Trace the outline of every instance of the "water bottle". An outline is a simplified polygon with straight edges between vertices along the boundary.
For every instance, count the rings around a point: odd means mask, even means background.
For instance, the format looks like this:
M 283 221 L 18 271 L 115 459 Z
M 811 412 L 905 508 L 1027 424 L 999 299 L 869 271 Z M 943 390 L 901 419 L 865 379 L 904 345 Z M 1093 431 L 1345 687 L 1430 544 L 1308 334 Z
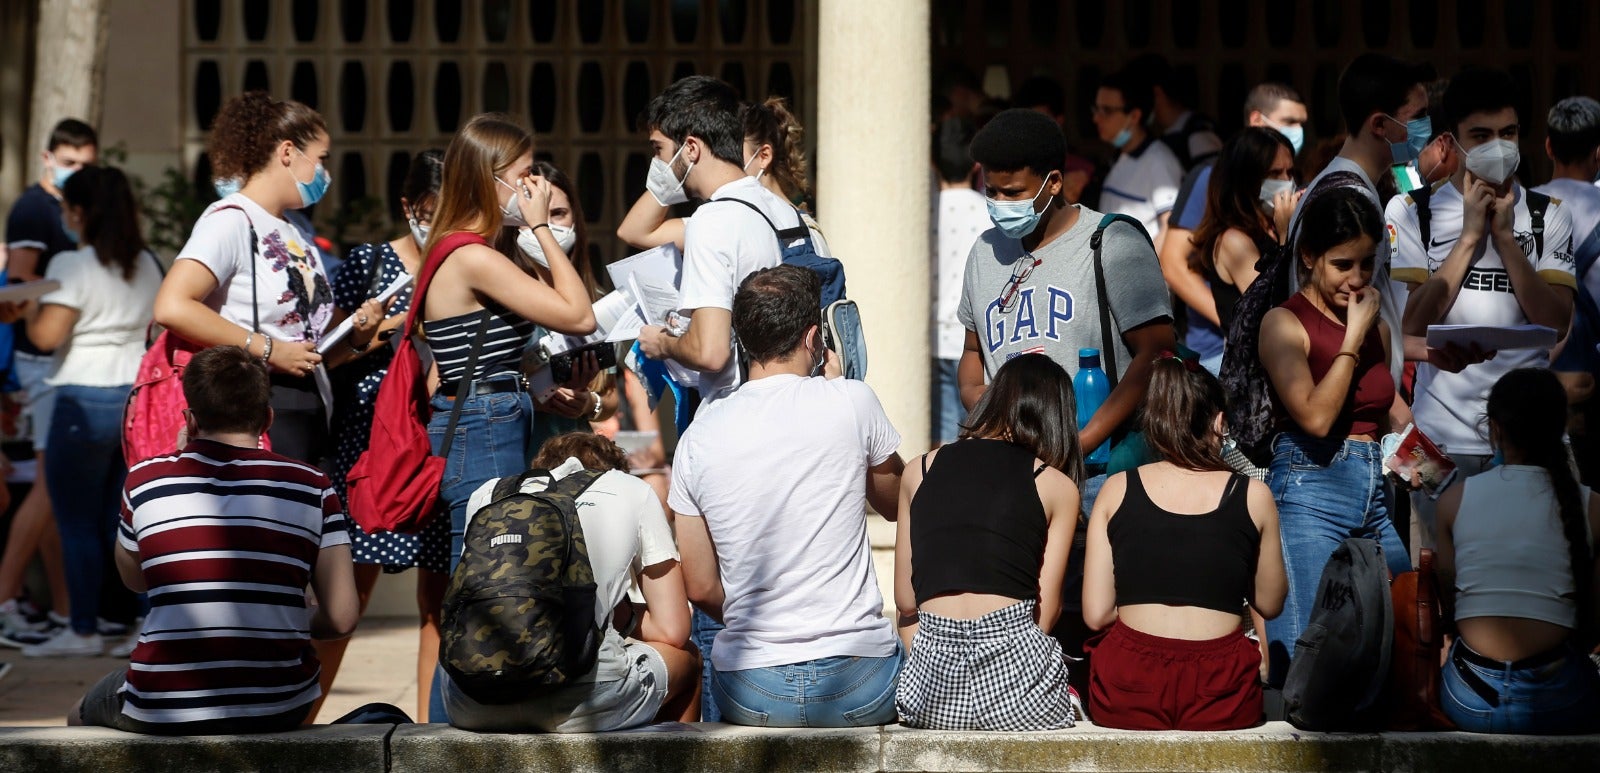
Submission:
M 1073 381 L 1077 411 L 1077 425 L 1080 432 L 1085 428 L 1093 416 L 1109 396 L 1111 388 L 1109 378 L 1101 367 L 1100 350 L 1093 348 L 1081 348 L 1079 352 L 1079 366 Z M 1087 454 L 1084 462 L 1089 465 L 1104 465 L 1109 461 L 1110 445 L 1108 440 Z

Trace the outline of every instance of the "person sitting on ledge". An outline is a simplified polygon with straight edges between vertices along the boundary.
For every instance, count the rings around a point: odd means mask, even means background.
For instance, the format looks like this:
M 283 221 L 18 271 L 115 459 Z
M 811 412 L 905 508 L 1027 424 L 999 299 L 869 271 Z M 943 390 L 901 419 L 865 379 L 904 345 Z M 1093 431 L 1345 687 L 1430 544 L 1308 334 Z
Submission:
M 187 442 L 179 453 L 140 462 L 129 471 L 124 490 L 115 561 L 122 580 L 132 591 L 149 594 L 150 608 L 128 666 L 103 677 L 68 714 L 69 724 L 102 726 L 137 733 L 169 735 L 243 734 L 288 731 L 300 725 L 320 695 L 320 666 L 309 641 L 348 637 L 360 618 L 345 514 L 328 478 L 316 468 L 258 448 L 273 419 L 268 372 L 261 359 L 236 346 L 216 346 L 197 353 L 182 374 Z M 318 601 L 308 604 L 308 584 Z

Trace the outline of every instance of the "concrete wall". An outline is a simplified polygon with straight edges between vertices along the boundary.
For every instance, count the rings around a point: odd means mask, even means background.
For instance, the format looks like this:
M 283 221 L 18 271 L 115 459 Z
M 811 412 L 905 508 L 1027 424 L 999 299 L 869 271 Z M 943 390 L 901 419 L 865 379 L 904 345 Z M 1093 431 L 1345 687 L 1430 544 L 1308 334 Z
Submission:
M 175 0 L 110 0 L 110 26 L 102 125 L 98 127 L 104 147 L 123 146 L 127 153 L 126 170 L 153 186 L 167 167 L 181 167 L 181 113 L 185 88 L 180 62 L 184 26 L 182 11 L 185 3 Z

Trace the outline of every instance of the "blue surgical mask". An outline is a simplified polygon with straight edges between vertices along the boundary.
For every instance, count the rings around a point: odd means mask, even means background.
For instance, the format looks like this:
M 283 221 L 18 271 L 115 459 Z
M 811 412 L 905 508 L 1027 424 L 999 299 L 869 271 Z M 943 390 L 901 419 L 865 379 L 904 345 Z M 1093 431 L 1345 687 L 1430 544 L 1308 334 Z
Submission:
M 989 217 L 1006 237 L 1014 239 L 1024 238 L 1035 230 L 1042 214 L 1034 206 L 1048 184 L 1048 176 L 1040 189 L 1032 199 L 1025 201 L 997 201 L 992 198 L 986 198 Z
M 1124 127 L 1118 134 L 1114 136 L 1110 142 L 1116 148 L 1120 150 L 1129 144 L 1132 138 L 1132 127 Z
M 52 180 L 53 184 L 58 191 L 62 190 L 65 183 L 77 170 L 54 165 L 52 163 Z
M 331 176 L 327 171 L 322 163 L 318 162 L 310 182 L 302 182 L 296 179 L 296 185 L 302 201 L 302 208 L 314 205 L 324 196 L 331 183 Z M 303 158 L 309 159 L 297 147 L 296 152 L 301 154 Z
M 1303 126 L 1298 125 L 1282 126 L 1277 126 L 1270 123 L 1267 124 L 1288 139 L 1292 147 L 1294 154 L 1298 155 L 1303 146 L 1305 137 Z
M 1433 131 L 1431 120 L 1428 116 L 1423 116 L 1403 123 L 1407 130 L 1407 138 L 1404 142 L 1396 143 L 1390 143 L 1392 156 L 1395 163 L 1400 164 L 1408 164 L 1416 161 L 1431 139 Z M 1398 119 L 1385 115 L 1389 120 L 1399 123 Z
M 61 227 L 64 233 L 74 246 L 81 244 L 81 238 L 79 232 L 71 228 L 68 224 L 65 214 L 63 214 L 61 220 Z
M 242 182 L 237 179 L 228 179 L 217 179 L 213 181 L 214 190 L 219 199 L 224 198 L 240 191 L 242 187 Z
M 1503 452 L 1499 448 L 1495 448 L 1491 459 L 1489 463 L 1489 468 L 1494 468 L 1499 467 L 1505 464 Z

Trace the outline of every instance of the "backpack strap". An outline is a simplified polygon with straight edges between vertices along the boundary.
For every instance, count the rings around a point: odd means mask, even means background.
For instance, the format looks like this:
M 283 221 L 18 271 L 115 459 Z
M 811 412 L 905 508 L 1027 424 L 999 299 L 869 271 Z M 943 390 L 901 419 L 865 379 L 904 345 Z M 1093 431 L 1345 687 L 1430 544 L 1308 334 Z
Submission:
M 1419 229 L 1419 234 L 1424 251 L 1431 248 L 1431 197 L 1433 190 L 1431 186 L 1423 185 L 1410 192 L 1409 194 L 1416 206 L 1416 213 Z
M 1530 216 L 1532 232 L 1535 239 L 1537 253 L 1534 257 L 1535 264 L 1543 256 L 1545 249 L 1545 214 L 1551 203 L 1551 197 L 1546 194 L 1531 190 L 1525 190 L 1524 193 Z
M 799 217 L 799 210 L 795 210 L 799 224 L 793 227 L 781 229 L 776 226 L 763 210 L 752 203 L 732 196 L 714 201 L 721 202 L 726 201 L 739 203 L 757 213 L 771 228 L 780 242 L 780 247 L 786 247 L 788 242 L 798 239 L 803 239 L 810 243 L 810 230 L 806 225 L 803 218 Z
M 419 324 L 427 290 L 433 278 L 446 259 L 458 249 L 469 244 L 487 244 L 483 237 L 471 232 L 456 232 L 441 240 L 428 255 L 417 281 L 411 307 L 408 311 L 405 327 L 409 334 Z M 479 314 L 479 321 L 469 353 L 464 376 L 458 380 L 440 457 L 447 458 L 453 445 L 454 435 L 467 394 L 472 382 L 472 374 L 482 352 L 491 315 L 486 307 Z
M 1119 379 L 1115 350 L 1117 334 L 1114 328 L 1105 275 L 1102 252 L 1104 232 L 1113 222 L 1122 221 L 1134 226 L 1149 242 L 1149 236 L 1142 223 L 1124 214 L 1105 214 L 1090 239 L 1103 345 L 1102 352 L 1111 389 L 1115 389 Z
M 583 469 L 572 473 L 554 482 L 550 490 L 553 492 L 568 496 L 575 501 L 605 474 L 608 470 Z

